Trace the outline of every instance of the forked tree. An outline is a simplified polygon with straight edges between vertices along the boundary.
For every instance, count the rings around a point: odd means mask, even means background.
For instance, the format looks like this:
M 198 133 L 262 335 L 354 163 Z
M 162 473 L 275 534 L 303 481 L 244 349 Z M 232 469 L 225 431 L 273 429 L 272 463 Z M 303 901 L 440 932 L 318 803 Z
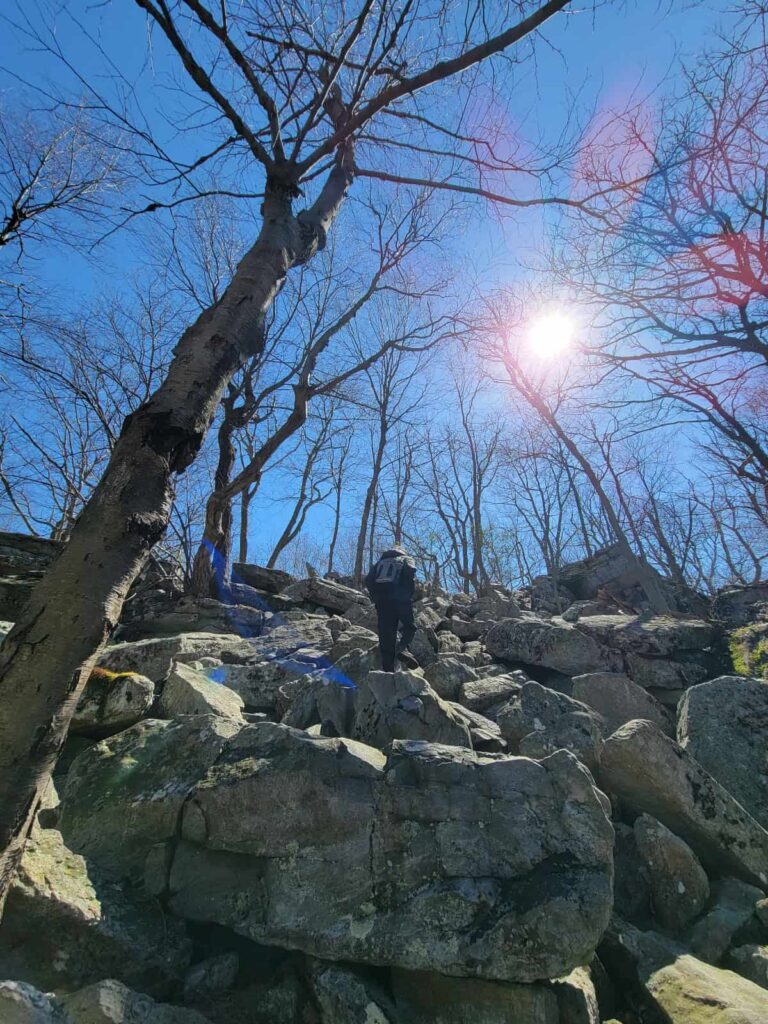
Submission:
M 228 145 L 247 157 L 263 179 L 260 228 L 222 296 L 182 334 L 163 384 L 125 422 L 105 472 L 74 527 L 66 547 L 37 587 L 0 653 L 0 904 L 8 891 L 44 786 L 64 740 L 72 713 L 99 652 L 118 621 L 128 589 L 168 525 L 175 477 L 194 461 L 232 374 L 263 347 L 265 319 L 287 275 L 322 249 L 356 176 L 369 174 L 409 182 L 417 175 L 395 173 L 403 150 L 418 155 L 435 187 L 464 190 L 522 206 L 540 200 L 506 198 L 483 189 L 483 167 L 499 160 L 461 121 L 459 102 L 428 103 L 429 94 L 450 78 L 459 94 L 510 49 L 522 60 L 534 33 L 568 6 L 568 0 L 521 1 L 482 10 L 470 4 L 465 17 L 443 0 L 421 3 L 360 0 L 354 8 L 302 2 L 225 3 L 207 6 L 202 0 L 135 0 L 178 60 L 190 83 L 228 127 L 217 149 Z M 386 172 L 364 166 L 362 156 L 378 159 Z M 494 180 L 520 162 L 516 159 L 494 170 Z

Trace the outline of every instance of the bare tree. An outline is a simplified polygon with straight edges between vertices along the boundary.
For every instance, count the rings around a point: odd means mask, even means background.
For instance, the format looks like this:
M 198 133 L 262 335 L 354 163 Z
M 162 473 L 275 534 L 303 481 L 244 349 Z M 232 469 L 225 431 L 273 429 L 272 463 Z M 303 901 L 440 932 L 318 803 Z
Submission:
M 263 175 L 262 224 L 224 292 L 181 336 L 164 381 L 152 396 L 127 418 L 104 474 L 72 530 L 68 544 L 40 584 L 0 651 L 0 903 L 8 892 L 40 794 L 61 747 L 71 715 L 99 651 L 116 625 L 128 588 L 168 525 L 174 476 L 191 466 L 204 440 L 224 391 L 236 370 L 263 349 L 266 317 L 290 270 L 309 261 L 323 247 L 357 173 L 364 173 L 360 135 L 398 115 L 423 117 L 418 102 L 424 90 L 461 75 L 529 39 L 547 20 L 567 6 L 567 0 L 512 5 L 519 20 L 510 25 L 507 9 L 491 24 L 488 18 L 439 17 L 444 8 L 362 3 L 353 16 L 314 20 L 313 12 L 293 4 L 289 20 L 272 0 L 257 7 L 225 4 L 214 13 L 200 0 L 136 0 L 226 129 L 226 135 Z M 296 197 L 312 188 L 314 197 L 300 213 L 293 209 Z M 37 682 L 33 695 L 24 684 L 32 672 Z M 476 146 L 464 145 L 474 167 Z M 387 131 L 391 151 L 399 139 Z

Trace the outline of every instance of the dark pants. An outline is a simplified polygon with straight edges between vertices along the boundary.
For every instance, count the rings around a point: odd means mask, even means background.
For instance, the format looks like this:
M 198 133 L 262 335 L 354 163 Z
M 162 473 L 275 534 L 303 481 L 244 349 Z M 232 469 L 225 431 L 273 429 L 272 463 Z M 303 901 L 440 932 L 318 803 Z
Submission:
M 395 668 L 395 659 L 398 651 L 408 647 L 415 634 L 415 629 L 413 607 L 410 601 L 387 601 L 376 604 L 378 622 L 379 647 L 384 671 L 393 672 Z M 398 627 L 400 627 L 400 644 L 398 647 Z

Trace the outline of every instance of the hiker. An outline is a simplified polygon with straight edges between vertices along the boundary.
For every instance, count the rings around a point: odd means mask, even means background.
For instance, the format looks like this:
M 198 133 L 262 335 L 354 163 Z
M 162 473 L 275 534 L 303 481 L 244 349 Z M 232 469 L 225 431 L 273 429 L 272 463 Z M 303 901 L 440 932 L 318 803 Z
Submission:
M 394 672 L 396 658 L 403 664 L 411 668 L 418 667 L 418 662 L 406 651 L 415 634 L 413 603 L 415 584 L 415 565 L 406 552 L 398 547 L 393 547 L 383 552 L 366 577 L 365 584 L 376 607 L 378 622 L 379 645 L 383 671 Z M 400 640 L 398 644 L 398 627 L 400 627 Z

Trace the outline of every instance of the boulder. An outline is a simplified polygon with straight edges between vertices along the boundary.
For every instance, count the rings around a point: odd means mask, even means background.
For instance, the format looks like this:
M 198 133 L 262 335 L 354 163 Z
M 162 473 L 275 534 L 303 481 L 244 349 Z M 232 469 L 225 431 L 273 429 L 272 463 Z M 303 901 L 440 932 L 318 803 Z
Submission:
M 686 619 L 668 616 L 640 616 L 615 615 L 611 616 L 591 616 L 579 621 L 579 629 L 600 643 L 623 652 L 644 656 L 668 658 L 682 651 L 700 651 L 712 645 L 717 640 L 717 629 L 712 623 L 699 619 Z
M 120 643 L 108 646 L 98 660 L 99 667 L 118 673 L 127 672 L 139 673 L 157 683 L 166 677 L 174 662 L 192 662 L 204 657 L 220 658 L 223 653 L 246 660 L 253 654 L 250 642 L 234 634 L 229 635 L 200 632 Z
M 627 674 L 633 681 L 656 695 L 658 699 L 662 699 L 658 691 L 676 691 L 680 693 L 690 686 L 712 677 L 712 665 L 715 659 L 703 653 L 695 657 L 691 655 L 684 660 L 657 657 L 653 658 L 629 652 L 625 654 L 625 669 Z
M 63 547 L 62 543 L 46 538 L 6 531 L 0 531 L 0 573 L 19 575 L 44 572 Z
M 116 673 L 97 667 L 92 672 L 76 707 L 69 729 L 70 735 L 81 735 L 96 738 L 103 738 L 119 732 L 136 723 L 148 713 L 153 703 L 155 690 L 154 683 L 146 677 L 133 672 Z
M 457 700 L 463 683 L 478 679 L 476 669 L 455 657 L 438 655 L 438 659 L 428 666 L 424 673 L 426 679 L 441 698 L 448 700 Z
M 345 965 L 327 963 L 317 960 L 309 960 L 305 974 L 309 982 L 314 1000 L 320 1011 L 320 1024 L 400 1024 L 401 1019 L 390 998 L 371 978 Z
M 650 906 L 651 896 L 648 866 L 638 849 L 635 833 L 632 827 L 617 821 L 614 825 L 615 832 L 614 855 L 614 911 L 621 918 L 634 923 L 646 925 L 650 923 Z
M 69 769 L 61 799 L 60 828 L 68 847 L 117 876 L 141 877 L 147 854 L 152 846 L 172 837 L 176 832 L 180 810 L 191 790 L 219 755 L 227 739 L 237 733 L 239 726 L 228 719 L 211 716 L 199 716 L 170 721 L 146 720 L 115 736 L 97 743 L 78 756 Z
M 507 619 L 493 626 L 486 635 L 486 647 L 492 656 L 504 662 L 516 664 L 521 663 L 549 668 L 570 676 L 600 670 L 614 671 L 621 668 L 621 657 L 614 651 L 610 650 L 580 630 L 566 623 L 545 622 L 531 619 Z
M 736 879 L 725 879 L 718 882 L 713 886 L 712 903 L 706 914 L 692 927 L 689 939 L 690 948 L 697 957 L 715 965 L 721 960 L 739 931 L 750 922 L 755 912 L 756 903 L 765 895 L 762 890 Z
M 195 631 L 225 635 L 236 634 L 242 637 L 260 636 L 270 619 L 270 614 L 260 607 L 209 598 L 184 596 L 173 601 L 167 609 L 160 608 L 153 614 L 138 620 L 133 620 L 125 626 L 120 628 L 119 635 L 127 641 L 140 637 L 166 637 Z
M 513 695 L 497 712 L 496 719 L 501 728 L 502 734 L 509 744 L 512 751 L 517 751 L 521 740 L 532 732 L 543 732 L 552 728 L 564 717 L 576 714 L 587 716 L 599 726 L 600 720 L 586 705 L 531 680 L 522 684 Z
M 0 981 L 0 1021 L 4 1024 L 73 1024 L 72 1020 L 57 1003 L 52 995 L 41 992 L 31 985 L 23 982 L 9 981 Z
M 595 717 L 587 713 L 572 712 L 563 716 L 546 728 L 533 731 L 521 739 L 518 745 L 518 750 L 521 755 L 540 760 L 560 749 L 568 750 L 594 773 L 599 763 L 603 744 L 600 726 Z
M 500 728 L 498 724 L 478 713 L 474 712 L 455 702 L 448 701 L 447 703 L 467 726 L 470 733 L 471 745 L 475 750 L 504 752 L 507 748 L 506 741 L 502 738 Z
M 605 741 L 599 775 L 604 788 L 622 799 L 636 811 L 651 814 L 687 842 L 706 866 L 734 874 L 753 884 L 764 885 L 768 882 L 768 834 L 717 781 L 682 748 L 649 721 L 636 721 L 625 724 Z
M 712 611 L 712 616 L 729 628 L 746 626 L 761 618 L 765 619 L 768 615 L 768 581 L 745 586 L 732 586 L 718 592 L 713 602 Z
M 663 926 L 674 933 L 680 933 L 705 907 L 710 891 L 708 878 L 697 857 L 686 843 L 650 815 L 642 814 L 634 821 L 634 832 L 638 851 L 645 864 L 649 881 L 651 903 L 654 915 Z
M 457 699 L 464 706 L 473 711 L 483 714 L 487 713 L 494 719 L 501 706 L 519 694 L 522 685 L 529 681 L 528 677 L 520 670 L 490 676 L 483 674 L 482 678 L 469 680 L 461 685 Z
M 629 721 L 640 719 L 651 720 L 667 735 L 674 736 L 674 721 L 668 710 L 642 688 L 624 675 L 616 673 L 590 673 L 574 677 L 572 692 L 573 697 L 589 707 L 600 715 L 605 724 L 605 732 L 607 736 Z
M 552 987 L 557 999 L 559 1015 L 559 1024 L 600 1024 L 600 1016 L 597 994 L 589 968 L 577 968 L 565 977 L 552 981 Z
M 495 620 L 485 619 L 465 619 L 458 616 L 452 616 L 449 620 L 449 627 L 453 634 L 461 640 L 466 641 L 476 640 L 484 636 L 495 625 Z
M 764 828 L 768 828 L 768 683 L 732 675 L 723 677 L 690 688 L 683 697 L 678 708 L 678 741 L 717 781 L 721 783 Z
M 233 566 L 233 578 L 253 588 L 275 594 L 279 593 L 295 581 L 291 575 L 285 571 L 273 568 L 269 568 L 249 563 L 235 562 Z
M 184 1000 L 188 1003 L 205 1002 L 234 987 L 240 967 L 240 959 L 236 952 L 227 952 L 196 963 L 187 973 L 184 980 Z
M 209 1024 L 208 1020 L 195 1010 L 158 1003 L 145 994 L 133 991 L 115 980 L 106 980 L 87 987 L 78 992 L 62 997 L 59 1002 L 74 1024 Z
M 467 722 L 447 703 L 440 698 L 421 675 L 411 672 L 398 671 L 394 673 L 382 672 L 371 672 L 355 694 L 355 715 L 353 725 L 353 738 L 383 750 L 392 740 L 423 740 L 453 746 L 471 747 L 470 731 Z
M 406 971 L 397 969 L 391 973 L 395 1003 L 404 1020 L 416 1024 L 466 1024 L 469 1020 L 477 1024 L 560 1024 L 557 996 L 545 984 L 507 984 L 470 978 L 452 977 L 425 971 Z
M 60 833 L 53 829 L 37 829 L 28 841 L 19 869 L 7 898 L 0 936 L 0 976 L 16 977 L 43 989 L 75 989 L 109 975 L 156 995 L 164 995 L 177 984 L 188 966 L 191 948 L 182 923 L 166 916 L 156 900 L 132 892 L 65 847 Z
M 315 738 L 276 724 L 247 726 L 231 743 L 185 805 L 179 844 L 173 847 L 168 890 L 171 909 L 179 916 L 222 924 L 257 941 L 302 950 L 323 959 L 387 964 L 442 973 L 526 982 L 560 975 L 589 960 L 611 912 L 612 830 L 589 774 L 565 751 L 539 763 L 415 741 L 394 741 L 389 756 L 350 740 Z
M 318 576 L 297 581 L 282 589 L 281 595 L 294 601 L 317 605 L 331 612 L 344 614 L 356 604 L 364 608 L 371 605 L 369 598 L 360 591 Z
M 729 952 L 727 966 L 732 970 L 763 988 L 768 990 L 768 946 L 751 944 L 737 947 Z
M 498 621 L 509 618 L 521 617 L 522 613 L 517 601 L 510 595 L 500 590 L 489 590 L 468 605 L 466 611 L 471 617 L 487 621 Z
M 168 718 L 191 715 L 212 715 L 231 720 L 236 723 L 244 724 L 242 713 L 244 706 L 243 699 L 225 684 L 214 681 L 217 669 L 207 675 L 181 662 L 173 663 L 169 676 L 163 685 L 159 704 L 160 714 Z
M 350 626 L 334 637 L 334 644 L 329 654 L 330 661 L 336 663 L 345 655 L 354 650 L 369 651 L 378 646 L 378 638 L 375 632 L 362 626 Z
M 768 1017 L 768 991 L 730 971 L 716 968 L 684 954 L 671 963 L 652 973 L 646 981 L 646 988 L 651 1000 L 672 1024 L 700 1024 L 708 1020 L 715 1024 L 764 1024 Z

